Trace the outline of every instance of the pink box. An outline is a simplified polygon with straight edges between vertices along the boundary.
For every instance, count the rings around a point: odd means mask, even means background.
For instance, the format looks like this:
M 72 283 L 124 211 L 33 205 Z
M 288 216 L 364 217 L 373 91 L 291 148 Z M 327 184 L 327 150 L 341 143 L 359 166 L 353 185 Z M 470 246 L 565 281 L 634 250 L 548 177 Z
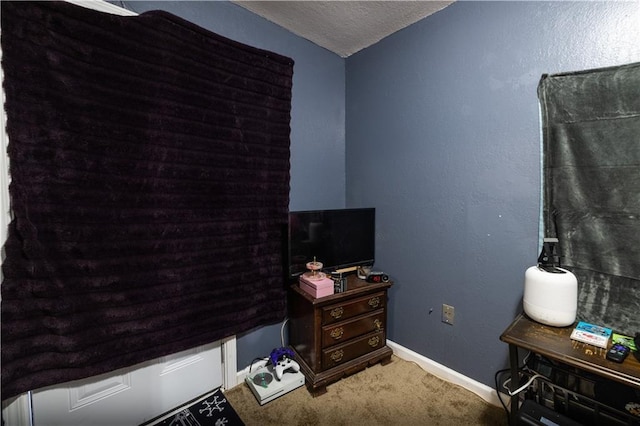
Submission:
M 325 276 L 326 278 L 309 280 L 305 279 L 301 276 L 299 280 L 300 288 L 314 297 L 319 298 L 334 294 L 334 284 L 333 280 Z

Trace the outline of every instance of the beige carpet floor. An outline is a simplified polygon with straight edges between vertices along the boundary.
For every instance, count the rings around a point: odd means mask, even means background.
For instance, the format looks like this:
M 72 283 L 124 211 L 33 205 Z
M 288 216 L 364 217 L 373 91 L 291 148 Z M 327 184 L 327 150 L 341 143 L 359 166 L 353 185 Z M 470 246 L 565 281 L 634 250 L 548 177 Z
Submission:
M 323 425 L 403 425 L 407 426 L 418 425 L 444 426 L 449 425 L 489 425 L 494 426 L 507 425 L 507 416 L 502 408 L 491 405 L 472 392 L 431 375 L 414 363 L 403 360 L 393 355 L 391 363 L 385 366 L 377 364 L 328 386 L 326 394 L 313 398 L 304 386 L 266 404 L 261 407 L 247 385 L 243 383 L 225 392 L 225 396 L 247 426 L 292 425 L 308 426 Z

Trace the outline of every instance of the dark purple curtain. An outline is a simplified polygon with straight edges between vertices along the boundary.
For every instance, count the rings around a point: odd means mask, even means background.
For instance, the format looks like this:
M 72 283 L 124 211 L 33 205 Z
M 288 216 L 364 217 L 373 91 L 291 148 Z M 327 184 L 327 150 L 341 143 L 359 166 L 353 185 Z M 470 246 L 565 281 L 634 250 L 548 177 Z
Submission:
M 217 340 L 265 324 L 283 320 L 287 303 L 282 269 L 283 233 L 287 219 L 289 190 L 289 127 L 293 60 L 232 41 L 164 12 L 149 12 L 136 17 L 115 16 L 60 2 L 1 2 L 1 32 L 11 180 L 10 191 L 13 218 L 6 243 L 1 290 L 2 399 L 31 389 L 94 375 Z

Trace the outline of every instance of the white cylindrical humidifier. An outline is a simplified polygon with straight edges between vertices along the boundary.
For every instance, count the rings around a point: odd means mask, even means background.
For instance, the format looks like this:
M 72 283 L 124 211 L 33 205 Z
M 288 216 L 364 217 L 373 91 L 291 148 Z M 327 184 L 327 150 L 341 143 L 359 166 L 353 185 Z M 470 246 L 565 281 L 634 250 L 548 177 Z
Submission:
M 545 239 L 543 250 L 540 256 L 538 265 L 528 268 L 525 273 L 525 280 L 523 302 L 524 311 L 531 319 L 544 324 L 557 327 L 571 326 L 575 321 L 577 312 L 577 298 L 578 292 L 577 279 L 573 273 L 559 266 L 559 257 L 556 253 L 554 244 L 557 243 L 557 239 Z

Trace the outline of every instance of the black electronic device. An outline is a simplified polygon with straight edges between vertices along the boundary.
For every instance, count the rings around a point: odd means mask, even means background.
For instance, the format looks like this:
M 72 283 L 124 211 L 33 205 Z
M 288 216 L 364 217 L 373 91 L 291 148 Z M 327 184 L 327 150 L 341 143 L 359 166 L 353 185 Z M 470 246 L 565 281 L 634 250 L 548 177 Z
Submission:
M 385 274 L 382 272 L 372 272 L 366 277 L 366 281 L 370 283 L 376 283 L 387 282 L 389 281 L 389 277 Z
M 352 209 L 317 210 L 311 211 L 295 211 L 289 213 L 288 234 L 288 277 L 294 278 L 307 271 L 306 264 L 316 259 L 323 264 L 323 270 L 329 272 L 364 265 L 373 265 L 375 258 L 375 208 L 356 208 Z
M 607 351 L 606 358 L 609 360 L 617 362 L 621 364 L 630 352 L 630 348 L 622 344 L 618 343 L 614 343 L 611 348 Z
M 542 250 L 538 258 L 538 266 L 544 270 L 551 273 L 564 273 L 560 268 L 559 270 L 560 262 L 560 256 L 558 252 L 558 238 L 544 238 Z
M 560 414 L 545 406 L 539 404 L 531 400 L 524 400 L 518 411 L 517 421 L 516 426 L 581 426 L 581 424 L 571 419 Z

